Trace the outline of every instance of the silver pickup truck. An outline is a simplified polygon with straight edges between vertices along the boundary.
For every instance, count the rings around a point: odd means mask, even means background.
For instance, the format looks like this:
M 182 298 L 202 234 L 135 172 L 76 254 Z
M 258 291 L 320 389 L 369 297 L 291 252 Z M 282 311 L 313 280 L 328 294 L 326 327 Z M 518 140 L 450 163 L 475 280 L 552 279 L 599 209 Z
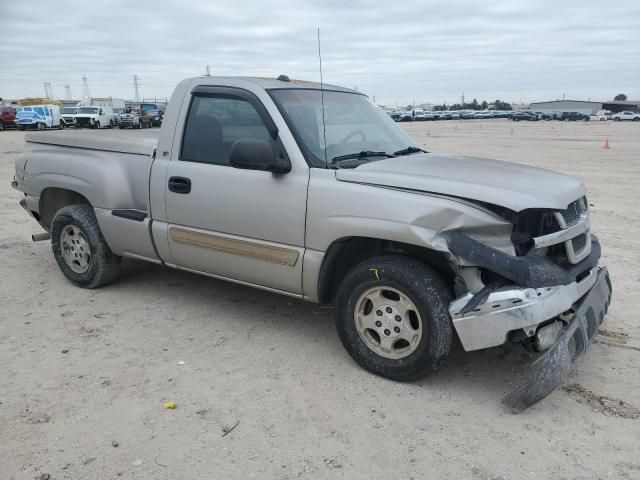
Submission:
M 491 160 L 426 153 L 362 93 L 345 88 L 280 78 L 187 78 L 175 88 L 155 147 L 137 132 L 57 132 L 28 134 L 26 150 L 17 159 L 14 187 L 25 193 L 20 203 L 47 232 L 36 237 L 51 240 L 54 255 L 64 275 L 79 287 L 96 288 L 115 280 L 123 256 L 133 258 L 335 306 L 337 332 L 346 350 L 361 367 L 384 377 L 405 381 L 417 379 L 437 369 L 447 357 L 456 334 L 466 351 L 513 343 L 539 354 L 526 381 L 504 400 L 513 411 L 520 411 L 547 395 L 565 381 L 577 357 L 585 352 L 610 304 L 611 286 L 606 268 L 599 266 L 600 244 L 591 231 L 585 188 L 577 179 L 541 169 Z

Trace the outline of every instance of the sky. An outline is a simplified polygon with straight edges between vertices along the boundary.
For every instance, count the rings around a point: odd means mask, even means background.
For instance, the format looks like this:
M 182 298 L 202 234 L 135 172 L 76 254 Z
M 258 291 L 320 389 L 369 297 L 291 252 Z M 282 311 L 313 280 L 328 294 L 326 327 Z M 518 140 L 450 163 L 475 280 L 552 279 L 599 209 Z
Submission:
M 82 97 L 82 75 L 86 75 L 92 96 L 134 97 L 133 74 L 138 75 L 142 97 L 169 97 L 176 84 L 184 78 L 203 75 L 208 64 L 212 75 L 273 76 L 284 74 L 296 79 L 319 80 L 317 31 L 320 27 L 324 82 L 358 89 L 386 106 L 414 103 L 453 103 L 465 99 L 527 102 L 558 99 L 608 100 L 623 92 L 631 99 L 640 99 L 640 0 L 594 1 L 590 0 L 376 1 L 353 0 L 292 1 L 282 0 L 198 1 L 98 0 L 0 0 L 0 96 L 6 99 L 44 95 L 44 82 L 50 82 L 55 97 L 64 98 L 67 83 L 75 99 Z

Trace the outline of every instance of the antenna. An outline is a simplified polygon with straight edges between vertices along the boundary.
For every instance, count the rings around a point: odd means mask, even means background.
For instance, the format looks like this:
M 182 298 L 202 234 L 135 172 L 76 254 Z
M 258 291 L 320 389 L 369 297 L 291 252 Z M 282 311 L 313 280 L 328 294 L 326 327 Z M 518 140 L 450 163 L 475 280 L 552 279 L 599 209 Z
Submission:
M 134 93 L 134 102 L 140 102 L 139 85 L 140 87 L 139 79 L 137 75 L 133 75 Z
M 322 115 L 323 139 L 325 163 L 326 168 L 328 168 L 327 159 L 327 151 L 326 132 L 325 109 L 324 100 L 323 77 L 322 67 L 321 48 L 320 33 L 320 29 L 318 26 L 317 31 L 318 52 L 319 62 L 320 83 L 321 97 Z

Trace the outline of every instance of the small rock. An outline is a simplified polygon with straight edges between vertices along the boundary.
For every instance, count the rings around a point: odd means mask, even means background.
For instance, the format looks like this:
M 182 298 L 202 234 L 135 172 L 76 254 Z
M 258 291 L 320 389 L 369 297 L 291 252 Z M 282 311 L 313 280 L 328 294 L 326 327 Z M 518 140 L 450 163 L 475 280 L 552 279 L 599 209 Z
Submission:
M 60 352 L 64 354 L 65 354 L 69 352 L 69 351 L 68 349 L 64 349 Z
M 117 448 L 119 446 L 119 442 L 116 440 L 111 441 L 112 447 Z
M 38 478 L 38 480 L 50 480 L 50 474 L 46 473 L 42 473 Z
M 184 365 L 187 363 L 184 361 L 180 361 L 179 360 L 178 365 Z
M 133 462 L 132 461 L 132 466 L 141 466 L 143 462 L 142 461 L 141 459 L 138 459 Z

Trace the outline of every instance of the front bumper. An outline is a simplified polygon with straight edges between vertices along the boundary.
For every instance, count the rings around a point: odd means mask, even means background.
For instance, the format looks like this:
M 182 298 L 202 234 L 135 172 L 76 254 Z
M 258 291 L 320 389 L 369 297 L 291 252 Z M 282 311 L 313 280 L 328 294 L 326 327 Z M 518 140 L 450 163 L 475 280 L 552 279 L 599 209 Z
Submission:
M 515 413 L 520 412 L 541 400 L 567 381 L 577 359 L 585 353 L 603 320 L 611 301 L 612 288 L 607 269 L 603 267 L 597 273 L 595 283 L 586 294 L 577 304 L 573 319 L 556 343 L 543 354 L 533 362 L 527 381 L 513 391 L 502 402 Z

